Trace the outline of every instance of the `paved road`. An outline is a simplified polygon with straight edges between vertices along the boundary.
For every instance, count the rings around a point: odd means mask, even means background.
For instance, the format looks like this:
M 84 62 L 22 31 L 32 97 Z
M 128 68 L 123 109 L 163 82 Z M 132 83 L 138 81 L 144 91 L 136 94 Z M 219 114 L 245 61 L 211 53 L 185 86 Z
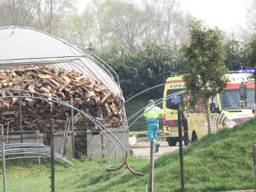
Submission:
M 139 142 L 134 146 L 132 146 L 133 154 L 134 152 L 135 156 L 143 156 L 149 158 L 150 148 L 150 143 L 148 142 Z M 167 143 L 168 142 L 160 142 L 160 148 L 158 153 L 155 153 L 155 156 L 156 158 L 163 154 L 174 151 L 178 149 L 178 145 L 174 147 L 170 147 Z

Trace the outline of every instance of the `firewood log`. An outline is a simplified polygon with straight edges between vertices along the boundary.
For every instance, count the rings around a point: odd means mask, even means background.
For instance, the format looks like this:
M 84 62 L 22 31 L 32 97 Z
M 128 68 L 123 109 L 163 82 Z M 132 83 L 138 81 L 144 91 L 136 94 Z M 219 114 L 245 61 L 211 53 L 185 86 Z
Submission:
M 45 96 L 49 97 L 57 98 L 60 102 L 69 103 L 72 97 L 73 99 L 75 107 L 87 113 L 95 118 L 103 118 L 106 125 L 110 127 L 117 127 L 123 124 L 123 115 L 122 100 L 120 97 L 116 96 L 101 83 L 81 73 L 73 71 L 66 71 L 49 66 L 43 66 L 41 67 L 33 67 L 12 69 L 0 70 L 0 98 L 3 97 L 10 96 L 14 98 L 0 100 L 0 123 L 4 124 L 11 123 L 12 129 L 17 129 L 17 125 L 19 124 L 19 115 L 18 111 L 19 107 L 19 99 L 21 99 L 22 105 L 22 110 L 23 124 L 24 128 L 33 129 L 40 128 L 45 129 L 44 123 L 49 125 L 49 120 L 53 118 L 60 129 L 64 129 L 63 121 L 65 121 L 70 114 L 71 109 L 61 104 L 54 103 L 53 106 L 54 111 L 52 115 L 50 112 L 50 102 L 45 100 L 36 99 L 32 97 L 42 97 L 35 92 L 45 95 Z M 77 111 L 75 111 L 75 122 L 90 121 Z M 14 96 L 21 96 L 21 95 L 27 98 L 19 98 Z M 26 90 L 29 92 L 22 92 L 17 90 Z M 15 91 L 9 89 L 17 89 Z

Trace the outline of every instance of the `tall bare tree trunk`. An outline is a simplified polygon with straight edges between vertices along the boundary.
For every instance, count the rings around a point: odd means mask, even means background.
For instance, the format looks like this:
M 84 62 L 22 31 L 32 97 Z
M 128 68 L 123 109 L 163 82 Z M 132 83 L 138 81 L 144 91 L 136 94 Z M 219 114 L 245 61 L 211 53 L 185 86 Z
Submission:
M 49 28 L 49 32 L 52 33 L 52 31 L 53 25 L 52 27 L 53 21 L 53 4 L 52 0 L 50 0 L 50 19 Z

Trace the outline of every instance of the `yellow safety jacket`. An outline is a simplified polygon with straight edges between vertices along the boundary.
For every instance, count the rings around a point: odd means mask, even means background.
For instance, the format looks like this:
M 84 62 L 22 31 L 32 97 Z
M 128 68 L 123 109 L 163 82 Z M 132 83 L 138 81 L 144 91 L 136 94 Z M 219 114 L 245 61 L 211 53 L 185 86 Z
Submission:
M 159 123 L 159 119 L 166 114 L 165 113 L 163 110 L 156 106 L 151 106 L 149 107 L 148 107 L 145 109 L 143 114 L 146 119 L 147 122 L 150 123 Z

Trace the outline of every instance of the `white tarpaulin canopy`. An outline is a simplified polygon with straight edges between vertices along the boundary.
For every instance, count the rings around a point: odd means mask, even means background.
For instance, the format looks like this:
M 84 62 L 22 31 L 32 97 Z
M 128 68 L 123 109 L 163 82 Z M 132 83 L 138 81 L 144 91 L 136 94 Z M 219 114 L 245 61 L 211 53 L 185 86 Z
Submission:
M 16 27 L 10 26 L 12 27 L 0 28 L 0 68 L 6 68 L 22 66 L 28 65 L 31 66 L 36 66 L 46 64 L 52 64 L 57 67 L 62 68 L 66 70 L 73 70 L 81 72 L 86 74 L 96 79 L 101 82 L 111 91 L 116 95 L 122 96 L 122 92 L 119 85 L 115 80 L 115 76 L 118 80 L 118 77 L 114 71 L 108 65 L 98 62 L 99 60 L 87 53 L 85 53 L 81 50 L 63 40 L 42 32 L 35 30 L 27 28 Z

